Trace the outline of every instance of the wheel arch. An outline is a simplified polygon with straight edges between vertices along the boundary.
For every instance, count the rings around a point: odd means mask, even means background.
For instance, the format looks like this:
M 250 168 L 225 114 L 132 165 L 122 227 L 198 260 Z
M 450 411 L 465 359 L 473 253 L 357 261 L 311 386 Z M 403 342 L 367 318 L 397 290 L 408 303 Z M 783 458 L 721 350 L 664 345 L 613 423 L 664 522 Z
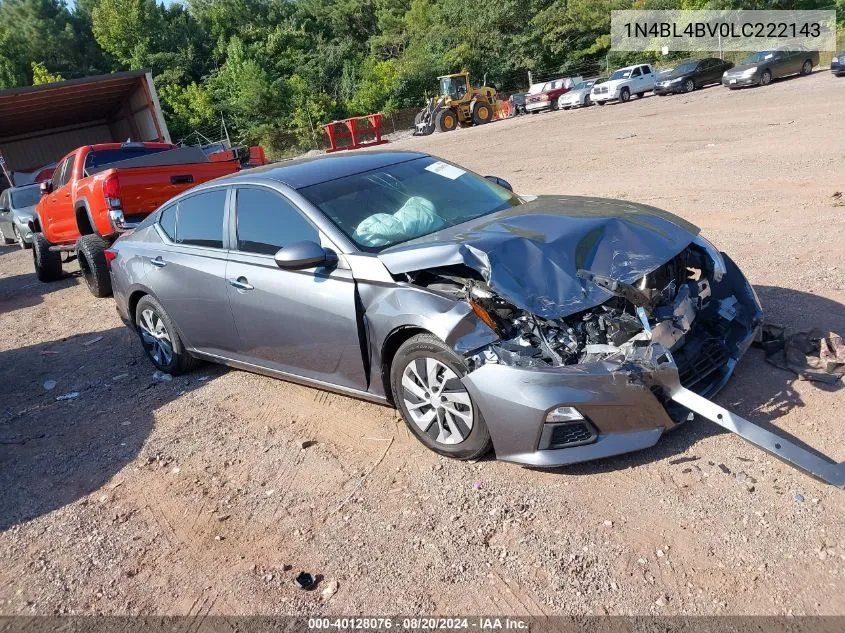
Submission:
M 385 395 L 388 401 L 391 405 L 395 406 L 390 382 L 390 377 L 393 360 L 400 347 L 407 341 L 413 337 L 420 334 L 430 334 L 436 336 L 433 332 L 417 325 L 404 325 L 396 328 L 389 333 L 382 344 L 380 360 L 381 365 L 380 370 Z
M 85 198 L 82 198 L 76 202 L 74 209 L 77 228 L 80 235 L 96 234 L 96 226 L 94 223 L 91 213 L 89 204 Z

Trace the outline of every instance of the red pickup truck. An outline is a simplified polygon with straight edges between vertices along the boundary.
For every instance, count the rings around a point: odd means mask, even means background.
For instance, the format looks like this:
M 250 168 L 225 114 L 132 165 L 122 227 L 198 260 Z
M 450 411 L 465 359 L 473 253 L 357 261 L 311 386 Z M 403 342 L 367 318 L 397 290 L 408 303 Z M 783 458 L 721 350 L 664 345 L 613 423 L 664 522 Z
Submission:
M 54 281 L 62 277 L 61 252 L 75 253 L 84 277 L 93 295 L 103 297 L 111 294 L 111 281 L 104 252 L 120 233 L 132 227 L 174 195 L 201 183 L 239 170 L 239 162 L 210 162 L 200 148 L 183 147 L 162 143 L 91 144 L 80 148 L 58 160 L 52 180 L 41 183 L 42 197 L 36 208 L 36 217 L 33 221 L 33 251 L 36 274 L 42 282 Z

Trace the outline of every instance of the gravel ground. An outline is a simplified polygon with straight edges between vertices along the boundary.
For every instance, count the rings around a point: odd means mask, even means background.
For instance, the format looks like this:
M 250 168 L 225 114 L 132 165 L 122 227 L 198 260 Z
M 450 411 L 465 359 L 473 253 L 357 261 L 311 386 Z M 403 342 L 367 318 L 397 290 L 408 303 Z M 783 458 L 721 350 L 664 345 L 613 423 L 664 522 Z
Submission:
M 29 253 L 3 247 L 0 258 L 0 614 L 420 614 L 845 614 L 845 493 L 815 481 L 702 420 L 688 424 L 642 453 L 551 471 L 532 470 L 487 459 L 474 464 L 446 461 L 421 447 L 391 409 L 218 366 L 205 366 L 189 375 L 158 383 L 134 336 L 118 319 L 111 299 L 93 299 L 76 273 L 47 286 L 35 279 Z M 718 87 L 669 98 L 648 97 L 619 105 L 522 117 L 480 128 L 399 141 L 392 146 L 424 150 L 508 180 L 521 192 L 611 196 L 653 204 L 684 216 L 733 256 L 756 287 L 772 321 L 799 328 L 812 325 L 845 333 L 845 225 L 843 221 L 845 146 L 839 111 L 845 82 L 823 73 L 735 93 Z M 756 422 L 774 425 L 843 461 L 843 390 L 799 381 L 765 363 L 759 350 L 751 350 L 717 401 Z M 291 581 L 300 569 L 319 575 L 315 591 L 301 591 Z

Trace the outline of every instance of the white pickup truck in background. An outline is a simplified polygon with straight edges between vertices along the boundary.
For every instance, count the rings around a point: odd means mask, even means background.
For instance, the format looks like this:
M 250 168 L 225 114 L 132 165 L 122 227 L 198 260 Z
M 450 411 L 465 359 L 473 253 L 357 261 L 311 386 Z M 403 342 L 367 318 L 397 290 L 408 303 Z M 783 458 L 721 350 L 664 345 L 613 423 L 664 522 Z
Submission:
M 633 94 L 641 98 L 645 93 L 654 90 L 657 74 L 650 64 L 639 64 L 618 69 L 611 74 L 607 81 L 596 85 L 591 90 L 590 99 L 599 105 L 603 105 L 610 101 L 618 100 L 624 102 L 628 102 Z

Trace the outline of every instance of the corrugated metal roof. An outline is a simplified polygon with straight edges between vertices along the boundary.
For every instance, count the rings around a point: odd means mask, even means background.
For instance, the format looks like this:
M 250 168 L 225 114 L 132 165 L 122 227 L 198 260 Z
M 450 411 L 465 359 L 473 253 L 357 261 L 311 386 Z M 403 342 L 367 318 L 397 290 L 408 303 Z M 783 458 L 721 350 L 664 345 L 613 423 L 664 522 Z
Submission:
M 0 92 L 0 139 L 66 126 L 110 119 L 116 115 L 139 84 L 146 71 L 140 70 L 102 75 L 30 87 L 8 89 Z

